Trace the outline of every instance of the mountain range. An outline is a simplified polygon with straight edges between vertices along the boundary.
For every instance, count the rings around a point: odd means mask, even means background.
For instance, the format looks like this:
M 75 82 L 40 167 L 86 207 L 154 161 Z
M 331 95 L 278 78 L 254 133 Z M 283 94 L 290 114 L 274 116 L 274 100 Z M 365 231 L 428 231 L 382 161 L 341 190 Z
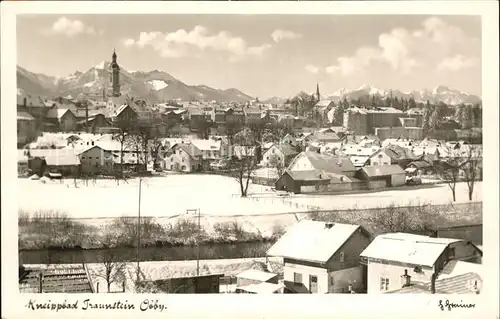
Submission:
M 222 90 L 203 85 L 187 85 L 166 72 L 157 70 L 147 72 L 141 71 L 131 71 L 121 68 L 120 73 L 120 93 L 136 97 L 146 98 L 153 103 L 171 100 L 182 100 L 186 101 L 193 100 L 240 102 L 246 102 L 254 99 L 254 98 L 234 88 Z M 70 95 L 75 97 L 81 93 L 85 93 L 91 96 L 102 96 L 109 80 L 109 62 L 104 61 L 83 72 L 78 71 L 65 77 L 57 77 L 34 73 L 29 71 L 17 65 L 17 80 L 18 94 L 25 94 L 45 96 L 65 96 Z
M 194 100 L 238 102 L 246 102 L 255 99 L 235 88 L 222 90 L 203 85 L 188 85 L 179 80 L 168 73 L 160 70 L 155 70 L 147 72 L 141 71 L 131 71 L 121 68 L 120 75 L 121 93 L 136 97 L 146 98 L 153 103 L 170 100 Z M 78 71 L 65 77 L 57 77 L 34 73 L 29 71 L 17 65 L 17 80 L 18 94 L 27 94 L 45 96 L 65 96 L 70 95 L 75 97 L 82 92 L 95 96 L 102 96 L 109 76 L 109 62 L 104 61 L 83 72 Z M 482 99 L 476 95 L 470 94 L 444 86 L 439 86 L 431 90 L 425 89 L 405 92 L 395 89 L 381 89 L 374 86 L 365 84 L 358 88 L 352 89 L 342 88 L 330 94 L 325 94 L 320 98 L 336 101 L 344 99 L 356 99 L 374 95 L 382 99 L 393 97 L 408 99 L 413 97 L 415 101 L 424 103 L 428 100 L 434 104 L 441 102 L 451 105 L 455 105 L 463 103 L 479 103 Z M 260 102 L 275 104 L 283 104 L 288 98 L 278 97 L 273 97 Z
M 481 102 L 481 98 L 476 95 L 470 94 L 444 86 L 438 86 L 431 90 L 428 89 L 416 90 L 405 92 L 395 89 L 390 90 L 386 89 L 381 89 L 374 86 L 365 84 L 358 88 L 354 89 L 349 89 L 343 88 L 336 91 L 334 93 L 323 96 L 322 98 L 337 101 L 345 98 L 350 99 L 356 99 L 368 96 L 376 96 L 382 99 L 390 97 L 401 99 L 408 99 L 413 98 L 418 103 L 426 103 L 426 101 L 435 104 L 442 102 L 449 105 L 457 105 L 462 103 L 469 104 L 473 104 Z

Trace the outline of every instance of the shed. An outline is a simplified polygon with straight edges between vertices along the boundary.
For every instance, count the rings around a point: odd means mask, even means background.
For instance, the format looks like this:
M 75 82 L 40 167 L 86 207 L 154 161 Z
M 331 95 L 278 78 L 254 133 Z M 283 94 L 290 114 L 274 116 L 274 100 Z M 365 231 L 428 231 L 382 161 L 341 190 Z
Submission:
M 330 182 L 330 178 L 327 173 L 321 170 L 292 171 L 286 170 L 278 179 L 275 184 L 276 189 L 288 191 L 296 193 L 301 193 L 301 186 L 311 186 L 328 185 Z
M 358 178 L 369 182 L 378 182 L 385 181 L 385 185 L 381 182 L 381 186 L 397 186 L 405 185 L 405 180 L 406 174 L 404 170 L 398 165 L 394 164 L 394 165 L 367 166 L 362 167 L 358 172 L 357 175 Z

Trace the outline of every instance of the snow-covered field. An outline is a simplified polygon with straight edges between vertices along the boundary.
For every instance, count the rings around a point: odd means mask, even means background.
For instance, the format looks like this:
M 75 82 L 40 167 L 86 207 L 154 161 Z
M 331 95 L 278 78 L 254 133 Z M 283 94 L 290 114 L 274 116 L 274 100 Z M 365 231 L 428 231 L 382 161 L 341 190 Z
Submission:
M 142 216 L 169 217 L 185 214 L 187 209 L 200 209 L 203 216 L 222 217 L 240 215 L 256 215 L 277 214 L 291 212 L 303 212 L 315 207 L 322 209 L 372 208 L 391 205 L 432 204 L 448 204 L 452 202 L 451 192 L 446 184 L 429 185 L 412 187 L 408 186 L 376 192 L 332 195 L 292 195 L 288 197 L 279 197 L 269 187 L 250 184 L 249 198 L 240 198 L 239 193 L 239 185 L 234 179 L 215 175 L 170 175 L 163 177 L 154 177 L 143 180 L 141 196 L 141 212 Z M 139 191 L 139 179 L 133 179 L 126 182 L 120 181 L 119 187 L 114 180 L 97 180 L 95 185 L 91 180 L 86 187 L 81 180 L 77 189 L 72 179 L 44 183 L 36 180 L 18 179 L 19 194 L 25 194 L 19 197 L 19 208 L 31 214 L 39 210 L 53 210 L 67 213 L 68 217 L 81 218 L 137 216 Z M 466 183 L 459 183 L 457 187 L 457 203 L 468 202 Z M 482 183 L 478 181 L 473 197 L 473 201 L 482 201 Z
M 307 204 L 293 205 L 278 198 L 241 198 L 239 194 L 239 185 L 237 181 L 231 178 L 213 175 L 169 175 L 164 177 L 154 177 L 143 180 L 141 196 L 141 212 L 143 216 L 164 217 L 185 214 L 187 209 L 200 209 L 203 215 L 243 215 L 273 213 L 296 211 L 304 211 L 308 209 Z M 79 187 L 75 188 L 73 180 L 49 181 L 45 184 L 36 180 L 18 179 L 19 194 L 29 194 L 29 196 L 20 196 L 19 207 L 29 213 L 39 210 L 55 210 L 67 213 L 69 217 L 79 218 L 137 216 L 139 201 L 139 179 L 133 179 L 126 182 L 120 181 L 119 187 L 114 180 L 97 180 L 95 186 L 91 180 L 86 187 L 80 180 Z M 256 194 L 271 192 L 269 187 L 258 185 L 250 185 L 250 192 Z

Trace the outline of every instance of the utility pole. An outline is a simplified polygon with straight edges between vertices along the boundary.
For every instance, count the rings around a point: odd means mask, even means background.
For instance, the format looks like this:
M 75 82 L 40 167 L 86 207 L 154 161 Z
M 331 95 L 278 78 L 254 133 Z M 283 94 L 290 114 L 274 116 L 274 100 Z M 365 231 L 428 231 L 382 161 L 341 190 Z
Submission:
M 189 209 L 185 211 L 188 215 L 191 212 L 193 212 L 197 214 L 197 229 L 198 229 L 197 233 L 196 246 L 197 264 L 197 276 L 199 276 L 199 250 L 200 232 L 201 228 L 200 223 L 200 209 Z
M 39 293 L 42 293 L 43 291 L 43 275 L 42 271 L 40 271 L 39 276 Z
M 84 100 L 83 102 L 85 106 L 85 121 L 86 129 L 86 133 L 89 133 L 88 118 L 89 117 L 88 114 L 88 104 L 87 100 Z
M 139 262 L 140 264 L 140 253 L 139 255 L 140 247 L 140 228 L 141 208 L 141 194 L 142 178 L 139 178 L 139 192 L 138 211 L 137 231 L 137 282 L 139 282 L 140 267 Z

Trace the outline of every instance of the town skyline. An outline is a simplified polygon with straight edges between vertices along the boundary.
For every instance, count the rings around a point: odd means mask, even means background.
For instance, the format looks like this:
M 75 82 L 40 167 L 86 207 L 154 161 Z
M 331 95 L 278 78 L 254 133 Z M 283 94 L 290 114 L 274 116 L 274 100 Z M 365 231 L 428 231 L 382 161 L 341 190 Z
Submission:
M 191 15 L 177 16 L 154 15 L 146 19 L 129 15 L 110 16 L 70 15 L 39 15 L 18 17 L 18 65 L 31 71 L 51 76 L 64 77 L 78 70 L 83 72 L 103 61 L 110 61 L 112 50 L 116 49 L 120 65 L 129 71 L 161 70 L 191 85 L 206 85 L 220 89 L 235 88 L 254 97 L 268 98 L 273 96 L 288 97 L 303 91 L 313 91 L 318 82 L 323 94 L 331 94 L 341 88 L 353 89 L 367 83 L 382 89 L 398 89 L 404 92 L 426 88 L 430 89 L 442 85 L 465 92 L 481 96 L 481 18 L 458 16 L 449 17 L 437 16 L 326 16 L 302 16 L 300 21 L 274 16 L 233 16 L 209 15 L 201 17 L 195 21 Z M 338 29 L 343 26 L 359 37 L 344 37 Z M 325 26 L 334 27 L 328 34 L 331 41 L 323 41 Z M 64 52 L 69 53 L 67 58 L 59 59 Z M 426 50 L 432 43 L 434 50 Z M 263 73 L 272 68 L 277 71 Z M 245 27 L 249 22 L 254 28 Z M 124 23 L 131 20 L 138 23 Z M 40 32 L 27 32 L 34 29 Z

